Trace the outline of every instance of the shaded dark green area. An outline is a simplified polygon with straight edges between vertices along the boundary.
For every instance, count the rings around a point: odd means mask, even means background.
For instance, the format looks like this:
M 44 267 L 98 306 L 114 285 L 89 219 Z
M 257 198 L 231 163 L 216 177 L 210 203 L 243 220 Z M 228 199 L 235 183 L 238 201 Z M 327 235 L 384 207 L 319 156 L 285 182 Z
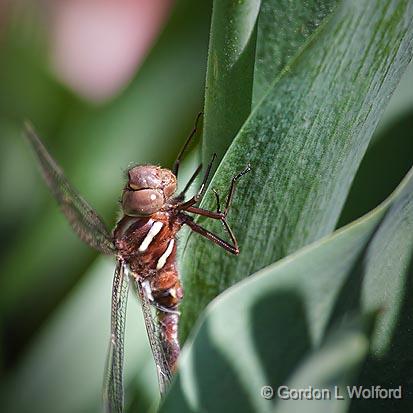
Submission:
M 413 112 L 408 112 L 400 119 L 387 126 L 387 128 L 378 135 L 364 157 L 353 183 L 341 216 L 337 226 L 340 227 L 358 218 L 375 207 L 389 195 L 407 172 L 412 165 L 413 153 Z

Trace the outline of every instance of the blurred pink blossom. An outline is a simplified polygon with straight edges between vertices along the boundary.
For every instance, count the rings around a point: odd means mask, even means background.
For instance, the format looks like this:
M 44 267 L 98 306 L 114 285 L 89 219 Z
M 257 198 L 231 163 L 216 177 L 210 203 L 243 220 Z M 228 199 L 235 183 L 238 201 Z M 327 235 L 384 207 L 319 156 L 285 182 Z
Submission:
M 5 27 L 5 22 L 9 12 L 10 6 L 10 0 L 0 0 L 0 38 L 3 33 L 3 31 Z
M 159 34 L 169 14 L 173 0 L 50 0 L 52 26 L 51 24 L 52 63 L 59 79 L 68 85 L 84 98 L 97 102 L 107 100 L 115 94 L 129 82 Z

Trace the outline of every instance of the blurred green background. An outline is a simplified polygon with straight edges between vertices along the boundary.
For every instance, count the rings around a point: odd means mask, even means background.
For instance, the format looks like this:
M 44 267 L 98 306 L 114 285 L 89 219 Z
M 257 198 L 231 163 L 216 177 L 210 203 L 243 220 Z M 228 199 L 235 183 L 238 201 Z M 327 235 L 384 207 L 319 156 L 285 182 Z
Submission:
M 1 262 L 0 297 L 2 339 L 1 344 L 1 374 L 0 391 L 2 412 L 95 412 L 100 410 L 100 395 L 109 328 L 110 292 L 114 264 L 110 258 L 100 257 L 80 242 L 71 231 L 43 183 L 30 150 L 22 136 L 22 122 L 27 118 L 33 122 L 52 154 L 62 166 L 70 180 L 112 228 L 119 213 L 118 201 L 123 182 L 123 170 L 132 163 L 154 163 L 169 167 L 191 128 L 197 113 L 202 109 L 211 9 L 211 1 L 176 0 L 159 19 L 157 28 L 151 28 L 153 35 L 141 57 L 130 65 L 130 75 L 117 87 L 102 96 L 89 93 L 87 77 L 77 88 L 65 78 L 65 71 L 55 64 L 57 56 L 65 55 L 65 48 L 56 44 L 60 20 L 50 3 L 6 2 L 0 6 L 0 203 Z M 340 221 L 340 226 L 353 220 L 374 207 L 390 193 L 408 170 L 413 156 L 413 67 L 411 64 L 391 101 L 358 173 Z M 137 301 L 132 299 L 129 305 L 126 357 L 128 394 L 127 405 L 129 410 L 148 410 L 157 396 L 156 379 Z M 104 79 L 104 70 L 98 60 L 90 70 Z M 188 169 L 195 164 L 198 154 L 194 151 L 188 158 Z M 127 2 L 120 1 L 118 7 L 128 7 Z

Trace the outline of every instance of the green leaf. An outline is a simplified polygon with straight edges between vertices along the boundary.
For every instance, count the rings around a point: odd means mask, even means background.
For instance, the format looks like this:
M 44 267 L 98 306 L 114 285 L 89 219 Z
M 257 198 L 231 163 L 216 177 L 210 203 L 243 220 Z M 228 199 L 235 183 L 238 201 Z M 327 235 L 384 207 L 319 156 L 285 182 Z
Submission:
M 255 106 L 266 93 L 282 70 L 287 67 L 292 59 L 326 17 L 330 15 L 339 0 L 313 0 L 304 2 L 300 0 L 262 0 L 258 23 L 258 27 L 253 92 L 253 106 Z
M 372 209 L 385 199 L 393 190 L 410 168 L 412 164 L 413 142 L 411 135 L 411 130 L 413 130 L 413 107 L 412 110 L 401 116 L 397 121 L 393 120 L 386 128 L 381 128 L 379 132 L 375 134 L 376 138 L 368 150 L 361 164 L 353 183 L 342 212 L 337 227 L 340 227 L 358 218 Z
M 409 279 L 413 254 L 413 186 L 412 182 L 406 182 L 402 191 L 397 196 L 397 201 L 393 203 L 386 213 L 380 225 L 376 228 L 372 238 L 355 265 L 352 276 L 348 278 L 343 286 L 337 299 L 331 321 L 339 320 L 358 309 L 365 311 L 381 308 L 382 310 L 378 318 L 376 331 L 373 337 L 372 350 L 375 355 L 379 356 L 388 351 L 400 314 L 403 302 L 412 298 L 409 286 L 413 279 Z M 411 180 L 412 169 L 409 174 Z
M 251 111 L 252 90 L 256 39 L 256 22 L 261 0 L 246 0 L 242 1 L 224 0 L 214 0 L 213 5 L 206 84 L 203 135 L 203 165 L 207 165 L 210 161 L 213 153 L 217 153 L 219 161 Z
M 231 403 L 239 407 L 239 411 L 265 411 L 258 390 L 265 384 L 270 384 L 275 388 L 286 383 L 306 367 L 308 356 L 326 341 L 331 331 L 345 324 L 355 315 L 382 309 L 374 333 L 379 349 L 390 331 L 389 326 L 401 313 L 397 300 L 402 291 L 401 284 L 412 255 L 413 235 L 413 169 L 387 201 L 360 220 L 264 269 L 221 294 L 207 309 L 195 332 L 187 342 L 182 354 L 179 373 L 165 403 L 165 411 L 199 411 L 207 406 L 215 406 L 211 411 L 223 411 Z M 331 361 L 332 366 L 339 367 L 342 359 L 338 356 Z M 401 333 L 405 338 L 409 330 L 405 330 Z M 337 377 L 338 384 L 342 384 L 341 377 Z
M 399 84 L 386 109 L 377 127 L 376 134 L 378 139 L 385 134 L 386 129 L 388 129 L 389 125 L 393 124 L 413 111 L 413 95 L 410 91 L 413 80 L 413 62 L 411 62 L 402 77 Z M 372 145 L 375 141 L 374 136 L 373 138 Z
M 285 385 L 289 389 L 310 389 L 312 398 L 309 402 L 305 399 L 301 400 L 279 400 L 276 404 L 276 413 L 293 413 L 300 411 L 319 413 L 326 412 L 347 412 L 349 403 L 346 386 L 354 382 L 355 377 L 359 370 L 362 362 L 368 352 L 369 344 L 369 337 L 371 330 L 371 323 L 375 317 L 371 316 L 354 318 L 327 335 L 324 343 L 317 349 L 313 351 L 301 362 L 299 367 Z
M 402 387 L 403 399 L 413 398 L 413 381 L 411 371 L 413 363 L 413 353 L 411 343 L 413 336 L 413 320 L 411 316 L 413 297 L 413 185 L 400 195 L 400 200 L 391 207 L 359 263 L 354 275 L 348 279 L 341 289 L 332 318 L 336 320 L 345 317 L 356 308 L 367 310 L 374 308 L 382 308 L 372 342 L 372 351 L 363 368 L 358 384 L 366 386 L 378 385 L 384 388 L 393 388 Z M 389 408 L 401 412 L 401 400 L 393 399 L 384 404 L 378 400 L 367 400 L 363 403 L 357 400 L 353 400 L 350 412 L 363 412 L 369 409 L 379 412 L 388 412 Z
M 327 336 L 325 341 L 320 347 L 310 351 L 300 359 L 300 365 L 293 371 L 288 379 L 280 384 L 275 384 L 269 381 L 258 382 L 252 379 L 249 384 L 244 382 L 240 383 L 232 381 L 237 369 L 233 369 L 231 363 L 227 361 L 217 345 L 211 340 L 204 345 L 189 361 L 187 357 L 183 363 L 175 385 L 171 390 L 160 410 L 164 413 L 181 412 L 196 412 L 200 411 L 217 412 L 231 411 L 244 412 L 296 412 L 300 411 L 321 412 L 345 412 L 349 403 L 335 398 L 337 394 L 344 395 L 343 386 L 351 384 L 368 350 L 369 338 L 369 323 L 365 320 L 357 318 L 336 329 Z M 331 400 L 312 401 L 282 400 L 286 395 L 286 389 L 324 389 L 331 394 Z M 207 376 L 202 379 L 197 374 L 192 384 L 191 373 L 207 366 L 208 360 L 220 363 L 219 371 L 213 370 L 213 374 L 219 373 L 219 376 L 210 376 L 208 367 L 201 375 Z M 262 397 L 263 388 L 270 386 L 273 396 Z
M 383 320 L 377 335 L 376 348 L 383 351 L 371 353 L 364 364 L 357 384 L 365 386 L 377 385 L 388 389 L 401 387 L 403 400 L 385 400 L 385 404 L 379 400 L 367 400 L 363 402 L 353 399 L 349 412 L 354 413 L 362 413 L 367 410 L 381 413 L 407 411 L 403 410 L 413 398 L 413 377 L 411 373 L 413 362 L 413 353 L 411 344 L 413 339 L 413 323 L 411 313 L 413 305 L 413 248 L 410 249 L 410 263 L 406 251 L 407 242 L 401 254 L 403 267 L 400 273 L 400 267 L 394 272 L 391 266 L 396 261 L 393 257 L 390 263 L 386 262 L 383 269 L 377 277 L 371 277 L 370 282 L 365 283 L 364 295 L 369 295 L 367 289 L 373 282 L 378 281 L 378 287 L 372 291 L 373 297 L 369 297 L 370 301 L 374 298 L 383 300 L 384 292 L 388 292 L 390 296 L 385 305 L 387 316 Z M 384 289 L 375 298 L 373 294 L 380 288 Z M 376 268 L 383 263 L 384 259 L 376 262 Z M 392 253 L 398 247 L 393 243 Z M 396 292 L 391 291 L 392 286 L 397 288 Z M 409 227 L 411 231 L 412 225 L 411 220 Z M 390 306 L 397 307 L 393 310 Z M 409 235 L 411 243 L 411 232 Z M 398 240 L 401 242 L 401 235 Z M 385 254 L 383 258 L 389 256 Z
M 412 55 L 413 26 L 412 22 L 413 4 L 409 1 L 383 0 L 354 0 L 341 3 L 326 23 L 320 27 L 300 54 L 267 93 L 248 119 L 233 142 L 210 185 L 224 193 L 231 176 L 244 168 L 249 161 L 253 170 L 240 182 L 230 214 L 229 220 L 240 243 L 241 253 L 239 257 L 229 256 L 200 237 L 193 236 L 189 238 L 182 265 L 186 295 L 182 308 L 182 334 L 186 336 L 200 312 L 212 298 L 237 281 L 331 232 L 335 226 L 355 174 L 379 119 L 387 103 Z M 202 205 L 214 210 L 214 202 L 210 196 Z M 218 223 L 207 227 L 214 231 L 223 231 Z
M 203 143 L 203 161 L 205 165 L 209 162 L 213 153 L 217 153 L 219 161 L 251 111 L 252 101 L 254 106 L 268 89 L 280 72 L 289 62 L 306 40 L 330 13 L 338 0 L 314 0 L 304 3 L 299 0 L 290 1 L 268 0 L 248 0 L 239 2 L 233 1 L 215 1 L 213 7 L 205 100 L 205 113 Z

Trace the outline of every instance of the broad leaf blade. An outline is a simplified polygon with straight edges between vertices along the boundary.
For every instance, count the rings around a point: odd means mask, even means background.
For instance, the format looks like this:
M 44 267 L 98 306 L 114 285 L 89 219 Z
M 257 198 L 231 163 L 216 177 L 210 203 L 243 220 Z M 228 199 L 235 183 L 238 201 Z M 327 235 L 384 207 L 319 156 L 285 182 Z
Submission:
M 413 80 L 413 62 L 411 62 L 402 77 L 398 87 L 391 99 L 388 106 L 381 119 L 376 131 L 378 140 L 383 134 L 388 126 L 397 122 L 400 118 L 405 116 L 413 111 L 413 95 L 410 91 Z M 372 143 L 376 142 L 375 141 L 374 137 Z
M 334 14 L 273 86 L 251 115 L 232 144 L 210 185 L 224 191 L 231 176 L 250 162 L 253 170 L 240 184 L 229 218 L 241 247 L 241 255 L 237 258 L 228 256 L 199 237 L 190 237 L 184 256 L 183 267 L 186 296 L 182 309 L 183 336 L 187 334 L 199 313 L 212 298 L 229 286 L 261 268 L 324 236 L 334 229 L 352 181 L 382 112 L 412 55 L 413 27 L 413 4 L 408 1 L 385 0 L 365 1 L 352 0 L 341 3 Z M 204 203 L 204 207 L 215 209 L 211 198 Z M 220 231 L 220 226 L 208 225 L 209 229 Z
M 387 268 L 394 270 L 393 278 L 400 279 L 405 272 L 405 265 L 400 265 L 400 256 L 393 253 L 395 248 L 401 249 L 404 264 L 410 259 L 412 242 L 413 168 L 404 181 L 388 200 L 366 216 L 345 228 L 266 268 L 250 278 L 241 282 L 224 293 L 209 306 L 198 328 L 185 347 L 182 355 L 180 371 L 165 404 L 165 411 L 199 411 L 201 407 L 214 405 L 214 412 L 222 408 L 228 400 L 240 406 L 242 411 L 265 411 L 258 390 L 265 384 L 270 384 L 275 388 L 293 379 L 292 374 L 305 368 L 306 359 L 312 351 L 325 343 L 331 331 L 341 325 L 345 325 L 353 315 L 377 310 L 377 307 L 384 309 L 374 334 L 382 334 L 382 324 L 396 311 L 393 307 L 395 293 L 401 289 L 392 290 L 396 282 L 390 280 Z M 387 260 L 387 267 L 375 277 L 382 282 L 374 290 L 366 275 L 377 274 L 377 267 L 383 260 Z M 404 231 L 400 231 L 400 225 L 410 222 Z M 340 366 L 340 357 L 330 361 Z M 382 260 L 373 259 L 372 253 L 376 258 L 383 254 Z M 350 304 L 347 308 L 342 302 Z M 347 310 L 340 313 L 339 308 Z
M 203 147 L 203 163 L 207 164 L 215 152 L 220 160 L 253 107 L 270 87 L 276 77 L 298 51 L 308 38 L 331 12 L 338 0 L 314 0 L 309 2 L 269 0 L 250 0 L 245 2 L 215 1 L 213 8 L 205 101 L 205 113 Z
M 391 287 L 383 289 L 383 293 L 388 291 L 391 298 L 386 304 L 386 309 L 391 311 L 390 305 L 395 304 L 397 315 L 391 313 L 386 315 L 393 316 L 390 324 L 385 322 L 381 325 L 376 346 L 385 346 L 385 351 L 371 354 L 365 362 L 357 384 L 367 387 L 375 384 L 386 389 L 396 389 L 400 387 L 403 400 L 394 399 L 383 402 L 379 400 L 367 400 L 363 402 L 353 399 L 350 410 L 351 413 L 363 413 L 368 409 L 380 413 L 386 413 L 390 411 L 403 411 L 403 407 L 413 399 L 413 377 L 411 373 L 413 364 L 412 338 L 413 326 L 411 311 L 413 304 L 413 251 L 411 250 L 409 263 L 401 273 L 396 274 L 396 282 L 398 289 L 395 294 L 391 291 Z M 390 285 L 393 284 L 392 279 L 395 275 L 388 265 L 386 277 L 379 281 L 388 281 Z M 403 251 L 403 265 L 409 259 Z M 379 287 L 385 287 L 384 282 L 379 282 Z M 375 299 L 382 299 L 379 294 Z
M 305 399 L 299 400 L 293 399 L 294 393 L 283 393 L 283 397 L 292 394 L 289 399 L 277 400 L 275 412 L 280 413 L 294 413 L 298 411 L 304 411 L 308 413 L 333 413 L 347 412 L 350 401 L 347 396 L 347 386 L 353 383 L 363 361 L 368 352 L 372 321 L 374 320 L 373 314 L 363 317 L 356 317 L 328 334 L 324 343 L 317 349 L 313 351 L 304 359 L 288 381 L 284 386 L 288 389 L 310 389 L 310 400 Z
M 302 0 L 262 0 L 258 23 L 255 67 L 254 72 L 253 101 L 254 107 L 266 93 L 276 78 L 298 52 L 305 42 L 331 13 L 339 0 L 315 0 L 303 2 Z
M 378 412 L 401 411 L 402 403 L 413 398 L 413 381 L 411 371 L 413 364 L 412 338 L 413 324 L 411 313 L 413 298 L 412 288 L 413 284 L 413 184 L 405 191 L 398 202 L 391 207 L 377 231 L 353 276 L 347 279 L 340 292 L 332 318 L 333 322 L 347 317 L 356 307 L 364 311 L 373 308 L 381 308 L 375 332 L 372 338 L 372 351 L 363 368 L 359 384 L 368 387 L 374 385 L 387 389 L 402 387 L 403 401 L 394 398 L 386 400 L 386 404 L 379 400 L 367 400 L 362 403 L 358 400 L 352 400 L 351 412 L 361 412 L 371 409 Z
M 412 163 L 413 145 L 413 141 L 411 132 L 413 129 L 413 108 L 403 116 L 396 122 L 394 120 L 385 129 L 381 128 L 379 133 L 375 132 L 375 139 L 369 148 L 358 170 L 339 220 L 337 227 L 340 227 L 358 218 L 372 209 L 385 199 L 393 190 L 410 168 Z
M 241 2 L 224 0 L 214 0 L 213 6 L 206 85 L 203 142 L 203 164 L 207 165 L 213 153 L 217 153 L 219 161 L 220 160 L 241 126 L 250 113 L 251 107 L 256 35 L 256 23 L 261 0 L 246 0 Z

